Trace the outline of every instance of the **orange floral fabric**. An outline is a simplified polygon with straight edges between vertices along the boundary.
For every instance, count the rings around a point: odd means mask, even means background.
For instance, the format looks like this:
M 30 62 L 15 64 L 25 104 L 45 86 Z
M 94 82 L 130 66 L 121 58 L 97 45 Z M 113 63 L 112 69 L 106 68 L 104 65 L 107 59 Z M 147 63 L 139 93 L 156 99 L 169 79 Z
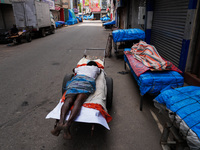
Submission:
M 94 109 L 99 110 L 102 115 L 106 120 L 108 122 L 109 122 L 113 119 L 112 118 L 103 108 L 100 104 L 90 103 L 84 103 L 83 106 L 85 107 Z
M 99 68 L 104 69 L 104 66 L 101 64 L 95 61 L 97 63 L 98 67 Z M 77 68 L 81 66 L 86 66 L 88 64 L 79 64 L 78 63 Z

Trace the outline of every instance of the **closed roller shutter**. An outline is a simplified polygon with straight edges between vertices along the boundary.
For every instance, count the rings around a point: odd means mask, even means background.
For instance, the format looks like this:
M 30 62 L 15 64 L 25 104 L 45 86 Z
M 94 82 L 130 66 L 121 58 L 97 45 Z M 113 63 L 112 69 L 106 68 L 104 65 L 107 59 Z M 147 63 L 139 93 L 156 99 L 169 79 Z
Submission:
M 178 67 L 179 66 L 179 62 L 182 45 L 182 42 L 184 34 L 186 20 L 188 8 L 189 0 L 155 0 L 154 5 L 154 13 L 152 27 L 151 40 L 151 44 L 155 46 L 160 55 L 164 58 L 172 62 L 172 63 Z

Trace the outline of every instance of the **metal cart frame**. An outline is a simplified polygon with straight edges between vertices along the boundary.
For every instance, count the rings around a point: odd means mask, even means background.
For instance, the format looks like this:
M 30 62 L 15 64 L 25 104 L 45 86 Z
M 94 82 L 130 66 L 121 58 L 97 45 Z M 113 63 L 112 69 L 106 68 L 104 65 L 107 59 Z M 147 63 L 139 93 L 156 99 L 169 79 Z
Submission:
M 103 62 L 105 67 L 105 49 L 101 48 L 89 48 L 84 51 L 84 57 L 90 60 L 101 59 Z M 106 103 L 106 107 L 109 111 L 110 110 L 112 106 L 113 94 L 113 79 L 109 77 L 104 78 L 106 79 L 107 92 Z M 73 74 L 66 74 L 63 80 L 62 87 L 62 95 L 64 94 L 66 87 L 66 83 L 71 80 L 71 78 L 75 75 Z M 89 55 L 87 54 L 91 54 L 87 52 L 89 51 L 95 51 L 96 54 L 98 53 L 96 53 L 98 50 L 103 51 L 103 54 L 100 56 Z M 92 124 L 91 130 L 91 134 L 92 136 L 94 131 L 95 125 L 95 124 Z

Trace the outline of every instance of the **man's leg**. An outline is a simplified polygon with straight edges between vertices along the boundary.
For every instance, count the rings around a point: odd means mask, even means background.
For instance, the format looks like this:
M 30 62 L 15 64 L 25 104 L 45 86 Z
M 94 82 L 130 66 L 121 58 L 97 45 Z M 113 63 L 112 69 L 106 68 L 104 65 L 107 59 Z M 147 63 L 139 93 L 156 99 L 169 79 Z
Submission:
M 66 116 L 68 113 L 72 105 L 74 104 L 75 98 L 76 95 L 69 95 L 71 96 L 67 97 L 66 98 L 63 105 L 62 104 L 61 110 L 60 119 L 57 123 L 55 127 L 51 132 L 53 135 L 57 136 L 59 135 L 61 130 L 63 129 L 64 121 L 65 123 Z
M 80 112 L 81 108 L 83 104 L 86 100 L 88 97 L 89 96 L 83 93 L 80 94 L 78 94 L 74 103 L 74 106 L 71 112 L 70 116 L 68 120 L 64 125 L 65 129 L 64 130 L 64 139 L 71 139 L 70 128 L 70 127 L 72 123 Z

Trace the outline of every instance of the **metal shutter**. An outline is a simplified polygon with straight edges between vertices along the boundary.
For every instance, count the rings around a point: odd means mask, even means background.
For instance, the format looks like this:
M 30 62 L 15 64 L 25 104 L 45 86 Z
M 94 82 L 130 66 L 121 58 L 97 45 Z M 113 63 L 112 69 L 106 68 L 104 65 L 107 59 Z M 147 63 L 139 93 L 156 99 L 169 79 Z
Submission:
M 155 0 L 154 3 L 154 11 L 152 27 L 151 40 L 151 44 L 155 46 L 160 55 L 164 58 L 170 61 L 175 65 L 178 67 L 179 66 L 179 62 L 182 45 L 182 43 L 185 27 L 188 8 L 189 0 Z

